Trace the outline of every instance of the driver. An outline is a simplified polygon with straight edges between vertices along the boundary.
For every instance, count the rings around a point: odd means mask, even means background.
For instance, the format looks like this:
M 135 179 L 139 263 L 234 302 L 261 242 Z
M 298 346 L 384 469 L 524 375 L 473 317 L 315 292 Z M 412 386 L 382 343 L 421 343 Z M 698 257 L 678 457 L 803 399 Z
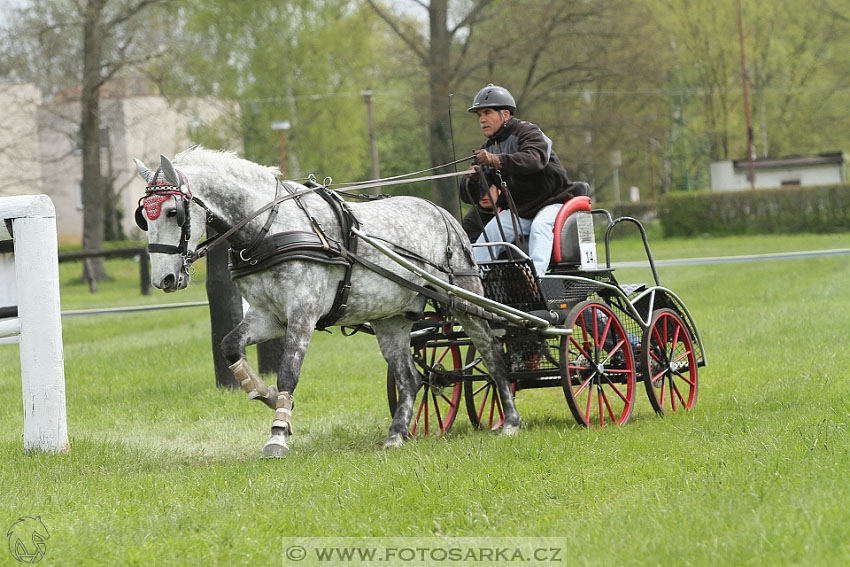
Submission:
M 488 139 L 475 153 L 475 163 L 480 165 L 488 178 L 495 176 L 505 182 L 513 198 L 520 232 L 528 238 L 530 256 L 538 275 L 544 275 L 550 262 L 554 236 L 553 232 L 556 216 L 562 204 L 574 196 L 565 170 L 552 148 L 552 142 L 537 125 L 515 118 L 516 106 L 514 99 L 508 90 L 490 83 L 477 93 L 468 111 L 476 113 L 483 133 Z M 480 192 L 477 171 L 471 168 L 461 182 L 461 199 L 471 204 L 470 196 L 478 197 Z M 498 197 L 497 205 L 502 209 L 498 216 L 508 242 L 514 242 L 516 238 L 504 194 Z M 494 217 L 486 225 L 476 242 L 504 241 Z M 491 258 L 486 247 L 475 247 L 474 254 L 477 263 L 485 262 Z M 493 255 L 498 256 L 505 247 L 492 247 Z

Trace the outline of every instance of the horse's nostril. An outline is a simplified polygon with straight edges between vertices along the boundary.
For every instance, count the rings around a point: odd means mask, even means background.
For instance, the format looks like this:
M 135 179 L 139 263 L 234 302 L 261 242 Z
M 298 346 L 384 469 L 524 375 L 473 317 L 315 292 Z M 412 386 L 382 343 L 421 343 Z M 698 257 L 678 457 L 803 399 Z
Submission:
M 164 289 L 169 289 L 173 287 L 176 281 L 176 277 L 172 274 L 168 274 L 162 281 L 161 286 Z

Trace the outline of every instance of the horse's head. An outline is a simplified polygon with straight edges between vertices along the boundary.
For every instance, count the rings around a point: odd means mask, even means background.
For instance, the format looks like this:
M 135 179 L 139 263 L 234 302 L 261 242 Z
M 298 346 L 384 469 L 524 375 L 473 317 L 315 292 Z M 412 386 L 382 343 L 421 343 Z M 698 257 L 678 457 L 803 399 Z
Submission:
M 151 256 L 152 284 L 166 292 L 172 292 L 186 287 L 190 280 L 190 270 L 195 248 L 205 232 L 206 218 L 205 211 L 196 203 L 185 175 L 177 171 L 168 158 L 161 156 L 161 165 L 154 173 L 138 159 L 134 159 L 140 175 L 147 183 L 145 194 L 140 200 L 135 215 L 136 224 L 148 234 L 148 248 Z

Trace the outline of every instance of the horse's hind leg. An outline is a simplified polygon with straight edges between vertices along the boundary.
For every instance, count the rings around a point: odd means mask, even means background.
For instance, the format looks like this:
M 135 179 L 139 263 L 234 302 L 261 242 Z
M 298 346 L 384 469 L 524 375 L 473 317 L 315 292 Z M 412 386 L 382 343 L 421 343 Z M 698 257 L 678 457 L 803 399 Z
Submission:
M 410 332 L 414 323 L 402 315 L 387 319 L 377 320 L 371 322 L 382 353 L 387 362 L 389 371 L 395 379 L 398 395 L 398 402 L 385 446 L 386 448 L 398 447 L 407 436 L 416 393 L 420 385 L 421 378 L 414 364 L 410 347 Z
M 488 323 L 484 320 L 458 310 L 456 314 L 466 333 L 470 338 L 483 359 L 485 364 L 497 387 L 505 416 L 502 432 L 506 435 L 511 435 L 517 432 L 521 425 L 521 420 L 514 401 L 510 386 L 507 368 L 502 355 L 502 349 L 492 333 Z M 485 295 L 481 282 L 478 278 L 459 278 L 456 284 L 480 295 Z
M 222 339 L 222 348 L 223 354 L 236 378 L 250 399 L 258 399 L 273 409 L 276 408 L 278 393 L 276 385 L 268 386 L 249 364 L 245 355 L 245 347 L 249 344 L 255 344 L 281 335 L 285 329 L 280 322 L 271 318 L 256 310 L 250 309 L 242 321 L 229 333 Z
M 491 332 L 488 324 L 482 319 L 458 311 L 456 315 L 466 333 L 470 338 L 483 359 L 485 364 L 497 387 L 505 416 L 502 431 L 503 435 L 511 435 L 517 432 L 521 425 L 520 417 L 515 405 L 507 373 L 507 369 L 502 356 L 501 349 Z

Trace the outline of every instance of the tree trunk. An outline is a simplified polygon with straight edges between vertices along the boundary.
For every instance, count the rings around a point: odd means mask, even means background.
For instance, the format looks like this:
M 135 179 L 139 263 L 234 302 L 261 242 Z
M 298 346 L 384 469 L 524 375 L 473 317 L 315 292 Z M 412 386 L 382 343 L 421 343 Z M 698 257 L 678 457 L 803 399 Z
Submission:
M 226 246 L 220 246 L 212 249 L 207 257 L 207 270 L 206 287 L 209 303 L 213 360 L 217 386 L 238 389 L 240 385 L 235 378 L 229 368 L 229 364 L 224 357 L 221 348 L 221 341 L 242 319 L 242 299 L 232 281 L 227 267 L 228 261 L 228 251 Z
M 102 58 L 101 27 L 105 0 L 89 0 L 86 5 L 83 32 L 83 77 L 81 97 L 81 121 L 82 169 L 83 235 L 82 243 L 84 251 L 98 251 L 103 250 L 105 219 L 105 188 L 101 173 L 100 139 L 99 90 L 103 80 L 101 73 Z M 103 258 L 93 258 L 92 269 L 95 280 L 102 280 L 106 277 Z
M 447 25 L 448 0 L 432 0 L 429 6 L 430 40 L 428 55 L 429 91 L 429 152 L 432 167 L 453 161 L 451 146 L 451 135 L 448 114 L 449 109 L 450 73 L 450 51 L 451 39 Z M 432 200 L 446 209 L 455 216 L 459 217 L 458 187 L 455 179 L 441 179 L 432 181 Z M 444 170 L 436 173 L 448 172 Z
M 257 344 L 258 370 L 260 374 L 273 374 L 276 380 L 277 374 L 282 362 L 284 346 L 284 337 L 279 337 Z

